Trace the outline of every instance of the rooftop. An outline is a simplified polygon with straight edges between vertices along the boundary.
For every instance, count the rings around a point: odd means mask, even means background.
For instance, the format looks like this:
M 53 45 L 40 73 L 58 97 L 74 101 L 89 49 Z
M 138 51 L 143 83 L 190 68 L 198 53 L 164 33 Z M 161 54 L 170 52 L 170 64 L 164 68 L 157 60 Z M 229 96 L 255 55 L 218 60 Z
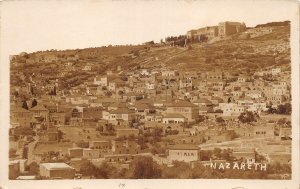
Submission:
M 42 166 L 49 170 L 53 170 L 64 169 L 74 169 L 74 168 L 65 163 L 41 163 L 40 166 Z
M 118 108 L 117 110 L 113 110 L 109 113 L 114 114 L 128 114 L 133 113 L 135 112 L 127 108 Z
M 185 118 L 183 115 L 174 113 L 175 114 L 168 114 L 165 116 L 163 117 L 166 118 Z
M 193 103 L 204 103 L 211 104 L 213 103 L 209 100 L 205 98 L 201 98 L 197 100 Z
M 169 148 L 169 150 L 200 150 L 200 148 L 194 145 L 179 144 L 175 145 Z
M 181 100 L 177 100 L 179 101 L 176 101 L 169 106 L 171 107 L 198 107 L 196 105 L 188 101 Z

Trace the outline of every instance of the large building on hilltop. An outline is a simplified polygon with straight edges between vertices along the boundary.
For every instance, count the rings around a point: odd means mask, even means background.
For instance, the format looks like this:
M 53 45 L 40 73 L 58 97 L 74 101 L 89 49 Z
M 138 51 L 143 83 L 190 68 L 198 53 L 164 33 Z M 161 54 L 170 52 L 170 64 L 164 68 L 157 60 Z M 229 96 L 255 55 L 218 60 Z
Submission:
M 209 40 L 213 38 L 218 36 L 218 26 L 212 26 L 210 27 L 206 27 L 195 30 L 191 30 L 187 32 L 187 36 L 189 39 L 200 40 L 202 39 L 200 38 L 204 38 L 204 37 L 209 39 Z
M 223 37 L 231 35 L 242 32 L 246 31 L 246 27 L 245 23 L 233 22 L 221 22 L 220 24 L 219 22 L 218 28 L 218 32 L 220 37 Z
M 210 26 L 188 31 L 186 35 L 188 39 L 196 40 L 200 41 L 205 40 L 209 40 L 219 36 L 220 37 L 224 37 L 228 36 L 245 31 L 246 31 L 246 27 L 245 23 L 235 22 L 231 22 L 227 21 L 225 22 L 221 22 L 217 25 L 219 26 Z

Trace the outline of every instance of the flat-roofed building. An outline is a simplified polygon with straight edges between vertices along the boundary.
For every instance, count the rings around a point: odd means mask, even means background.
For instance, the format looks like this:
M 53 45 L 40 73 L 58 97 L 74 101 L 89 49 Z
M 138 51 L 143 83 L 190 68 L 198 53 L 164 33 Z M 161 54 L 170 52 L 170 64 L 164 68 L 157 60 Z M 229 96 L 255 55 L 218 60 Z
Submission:
M 192 30 L 188 31 L 186 35 L 187 35 L 188 39 L 199 40 L 202 38 L 200 37 L 205 37 L 209 40 L 213 38 L 218 36 L 218 26 L 209 26 L 201 28 L 194 30 Z
M 189 162 L 196 161 L 200 160 L 200 150 L 197 146 L 191 145 L 176 145 L 172 147 L 168 150 L 168 157 L 170 161 L 180 161 Z
M 83 157 L 83 148 L 70 148 L 68 149 L 68 153 L 70 157 L 71 158 L 78 158 Z
M 40 166 L 40 176 L 44 178 L 53 179 L 73 179 L 75 176 L 75 169 L 67 164 L 65 163 L 41 163 Z
M 14 161 L 10 161 L 9 164 L 9 179 L 15 179 L 19 176 L 20 172 L 20 162 L 15 160 Z
M 176 100 L 175 102 L 170 105 L 168 105 L 166 110 L 165 113 L 166 114 L 179 114 L 185 117 L 188 123 L 189 122 L 195 122 L 199 117 L 199 107 L 196 105 L 188 101 L 180 100 Z
M 88 148 L 87 149 L 83 149 L 83 158 L 90 159 L 95 159 L 100 158 L 100 150 L 96 149 L 92 149 Z
M 163 123 L 166 124 L 178 124 L 186 122 L 186 118 L 182 115 L 180 114 L 166 114 L 163 119 Z
M 90 141 L 89 143 L 89 147 L 93 149 L 110 149 L 111 146 L 109 141 Z
M 246 31 L 246 27 L 245 23 L 233 22 L 225 21 L 227 22 L 223 22 L 219 23 L 218 28 L 218 33 L 220 37 L 230 36 L 231 35 L 245 31 Z

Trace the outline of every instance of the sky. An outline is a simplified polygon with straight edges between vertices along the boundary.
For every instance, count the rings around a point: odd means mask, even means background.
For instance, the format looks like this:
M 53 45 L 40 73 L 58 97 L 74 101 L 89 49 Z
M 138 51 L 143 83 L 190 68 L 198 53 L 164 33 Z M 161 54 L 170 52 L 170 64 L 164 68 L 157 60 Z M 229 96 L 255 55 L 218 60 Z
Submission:
M 137 44 L 152 40 L 158 42 L 167 36 L 184 34 L 189 30 L 212 25 L 216 25 L 220 22 L 225 21 L 232 21 L 245 22 L 247 26 L 253 26 L 264 23 L 275 21 L 282 21 L 289 20 L 291 7 L 295 5 L 292 1 L 281 1 L 277 0 L 265 1 L 255 1 L 251 0 L 239 1 L 226 1 L 216 0 L 212 1 L 204 0 L 178 0 L 172 1 L 144 0 L 140 1 L 134 0 L 113 0 L 109 1 L 103 0 L 69 1 L 71 0 L 17 1 L 3 1 L 1 8 L 1 43 L 7 51 L 8 54 L 17 54 L 21 52 L 32 52 L 41 50 L 56 49 L 61 50 L 93 47 L 97 47 L 110 44 L 114 45 Z

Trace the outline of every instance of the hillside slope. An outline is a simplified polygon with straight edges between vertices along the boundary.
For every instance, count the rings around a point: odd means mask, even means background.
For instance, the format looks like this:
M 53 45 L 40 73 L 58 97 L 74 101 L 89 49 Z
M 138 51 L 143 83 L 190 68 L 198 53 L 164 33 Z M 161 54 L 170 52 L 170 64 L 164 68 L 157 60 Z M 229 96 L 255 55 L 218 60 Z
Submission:
M 179 70 L 195 70 L 200 72 L 215 69 L 239 73 L 243 72 L 248 73 L 254 72 L 258 70 L 277 66 L 281 66 L 283 69 L 290 70 L 290 46 L 289 42 L 290 36 L 290 25 L 278 26 L 268 26 L 249 29 L 245 32 L 223 39 L 219 39 L 206 43 L 198 43 L 189 45 L 189 48 L 175 47 L 161 44 L 151 45 L 127 46 L 114 46 L 94 48 L 59 51 L 51 50 L 53 51 L 39 52 L 17 56 L 11 62 L 11 85 L 14 86 L 26 85 L 31 79 L 40 78 L 42 84 L 47 83 L 49 79 L 61 79 L 63 87 L 67 88 L 78 85 L 86 81 L 91 81 L 95 76 L 103 74 L 108 70 L 116 70 L 119 65 L 123 71 L 134 70 L 140 68 L 154 68 L 167 67 Z M 45 56 L 52 56 L 56 57 L 55 61 L 49 62 L 45 62 Z M 94 68 L 90 71 L 84 71 L 83 68 L 88 64 Z M 72 62 L 72 70 L 66 67 L 67 62 Z M 69 57 L 77 57 L 77 60 L 69 60 Z

